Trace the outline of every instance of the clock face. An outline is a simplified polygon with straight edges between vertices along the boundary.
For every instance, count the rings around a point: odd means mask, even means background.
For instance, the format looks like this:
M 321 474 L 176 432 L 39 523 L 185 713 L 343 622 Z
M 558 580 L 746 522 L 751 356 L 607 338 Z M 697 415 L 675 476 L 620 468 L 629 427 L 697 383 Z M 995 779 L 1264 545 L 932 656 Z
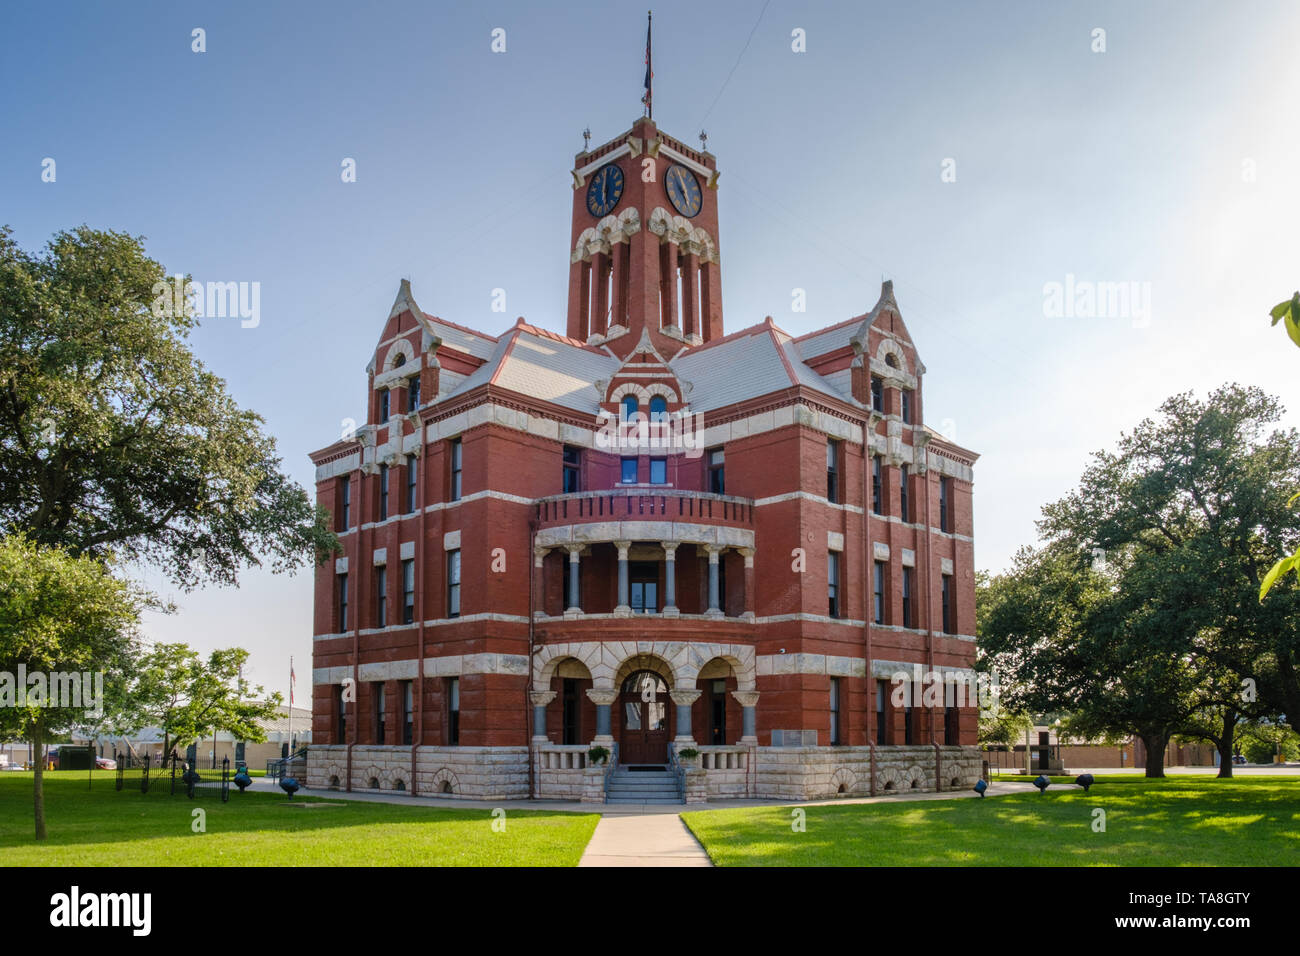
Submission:
M 589 214 L 599 217 L 609 214 L 619 202 L 624 189 L 624 176 L 622 170 L 615 164 L 608 164 L 600 169 L 592 176 L 587 189 L 586 202 Z
M 701 190 L 695 175 L 684 166 L 677 164 L 669 169 L 665 177 L 665 186 L 669 199 L 678 212 L 689 218 L 698 214 L 701 208 L 702 196 Z

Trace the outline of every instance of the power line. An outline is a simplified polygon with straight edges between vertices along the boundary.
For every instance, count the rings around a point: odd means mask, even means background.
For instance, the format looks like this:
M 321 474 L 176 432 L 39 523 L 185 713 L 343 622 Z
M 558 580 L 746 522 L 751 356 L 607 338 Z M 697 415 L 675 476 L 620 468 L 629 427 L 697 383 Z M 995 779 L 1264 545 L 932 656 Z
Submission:
M 736 60 L 717 94 L 698 124 L 701 128 L 717 104 L 744 56 L 769 5 L 772 0 L 766 0 L 751 30 L 749 35 Z

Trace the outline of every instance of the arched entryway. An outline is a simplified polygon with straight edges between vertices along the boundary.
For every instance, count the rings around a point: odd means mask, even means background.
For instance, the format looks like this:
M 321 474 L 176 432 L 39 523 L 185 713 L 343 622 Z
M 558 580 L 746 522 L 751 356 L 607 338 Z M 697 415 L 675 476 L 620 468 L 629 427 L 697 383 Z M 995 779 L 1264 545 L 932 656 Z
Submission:
M 663 676 L 652 670 L 638 670 L 629 675 L 623 682 L 619 700 L 621 727 L 619 746 L 619 762 L 623 764 L 641 764 L 662 765 L 668 762 L 667 749 L 670 737 L 670 720 L 671 710 L 667 684 Z

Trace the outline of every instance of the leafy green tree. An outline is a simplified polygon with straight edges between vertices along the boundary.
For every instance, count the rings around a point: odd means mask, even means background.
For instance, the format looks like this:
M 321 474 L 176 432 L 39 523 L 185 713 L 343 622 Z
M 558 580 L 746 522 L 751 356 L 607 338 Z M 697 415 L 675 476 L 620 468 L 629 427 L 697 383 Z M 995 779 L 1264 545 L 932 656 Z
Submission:
M 267 734 L 259 721 L 275 718 L 283 697 L 278 693 L 267 696 L 262 686 L 253 686 L 243 677 L 242 670 L 249 653 L 241 648 L 215 650 L 205 659 L 186 644 L 157 644 L 143 656 L 129 682 L 127 695 L 130 705 L 119 721 L 123 732 L 148 725 L 160 727 L 164 732 L 164 754 L 169 754 L 173 748 L 181 749 L 216 732 L 229 732 L 237 741 L 264 742 Z
M 195 323 L 184 297 L 174 308 L 158 307 L 172 283 L 162 265 L 146 256 L 139 238 L 83 227 L 56 234 L 39 256 L 21 251 L 6 228 L 0 230 L 0 404 L 0 533 L 23 531 L 34 541 L 101 558 L 113 551 L 122 562 L 151 562 L 187 590 L 205 581 L 233 584 L 241 568 L 260 565 L 267 555 L 274 570 L 291 569 L 324 556 L 337 545 L 324 515 L 284 473 L 261 417 L 236 405 L 223 382 L 194 357 L 186 340 Z
M 1249 762 L 1256 763 L 1272 763 L 1279 760 L 1286 761 L 1294 760 L 1300 752 L 1300 735 L 1290 728 L 1282 724 L 1266 720 L 1245 722 L 1242 729 L 1242 751 Z
M 47 836 L 43 786 L 46 741 L 62 738 L 85 723 L 96 702 L 86 699 L 84 683 L 74 697 L 69 683 L 56 675 L 103 674 L 102 686 L 120 685 L 139 657 L 137 629 L 140 610 L 149 604 L 147 597 L 113 576 L 106 562 L 38 544 L 19 534 L 0 537 L 0 686 L 1 694 L 14 696 L 0 707 L 0 738 L 23 737 L 31 742 L 35 763 L 33 791 L 35 838 L 43 841 Z M 28 675 L 43 674 L 44 694 L 20 701 L 16 693 L 20 664 Z M 41 689 L 41 683 L 22 687 L 22 692 Z M 111 708 L 112 698 L 98 703 Z M 92 677 L 91 698 L 97 693 Z
M 1300 720 L 1300 588 L 1279 582 L 1268 602 L 1259 603 L 1259 590 L 1275 554 L 1295 549 L 1300 542 L 1300 514 L 1286 505 L 1288 490 L 1300 484 L 1300 439 L 1295 430 L 1275 427 L 1283 412 L 1278 400 L 1257 388 L 1226 384 L 1200 402 L 1189 393 L 1174 396 L 1161 405 L 1159 418 L 1143 420 L 1131 434 L 1122 435 L 1114 452 L 1096 452 L 1076 491 L 1046 508 L 1039 528 L 1047 539 L 1080 553 L 1124 554 L 1163 599 L 1178 605 L 1167 610 L 1190 637 L 1181 655 L 1192 658 L 1201 677 L 1230 671 L 1242 685 L 1242 703 L 1254 687 L 1266 709 Z

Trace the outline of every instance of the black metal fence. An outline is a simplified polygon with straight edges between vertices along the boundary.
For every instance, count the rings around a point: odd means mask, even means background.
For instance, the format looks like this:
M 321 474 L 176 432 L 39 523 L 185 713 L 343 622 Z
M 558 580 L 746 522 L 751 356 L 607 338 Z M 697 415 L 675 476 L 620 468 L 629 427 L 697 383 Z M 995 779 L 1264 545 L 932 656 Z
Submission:
M 165 793 L 169 795 L 184 794 L 194 800 L 201 795 L 218 796 L 222 802 L 228 802 L 231 776 L 230 758 L 224 758 L 220 767 L 213 769 L 193 768 L 174 751 L 156 762 L 147 753 L 143 758 L 128 760 L 123 754 L 118 757 L 115 784 L 115 790 L 136 789 L 143 793 Z

